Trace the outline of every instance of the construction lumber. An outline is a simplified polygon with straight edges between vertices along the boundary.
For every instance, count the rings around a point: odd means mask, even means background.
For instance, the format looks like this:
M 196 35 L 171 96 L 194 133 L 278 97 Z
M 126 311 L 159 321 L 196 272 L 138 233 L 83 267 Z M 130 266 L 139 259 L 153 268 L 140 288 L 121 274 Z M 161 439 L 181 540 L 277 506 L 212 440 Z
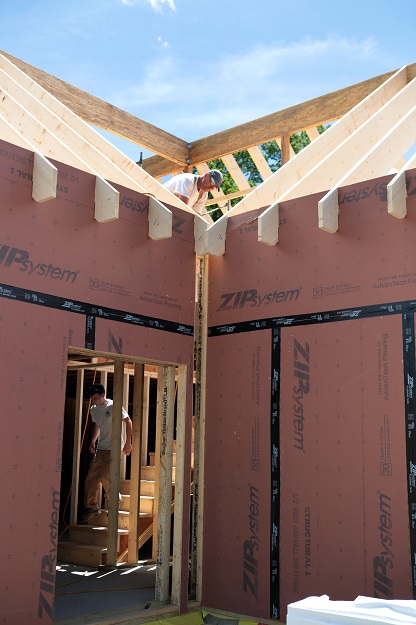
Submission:
M 233 179 L 238 189 L 245 189 L 248 183 L 247 179 L 243 173 L 236 160 L 232 154 L 228 154 L 230 155 L 223 156 L 222 160 L 230 175 Z
M 58 170 L 50 161 L 43 156 L 31 142 L 26 139 L 5 119 L 3 115 L 0 115 L 0 131 L 3 139 L 14 145 L 17 145 L 33 152 L 34 156 L 32 191 L 32 197 L 35 201 L 40 202 L 47 201 L 56 197 Z
M 83 119 L 92 124 L 115 134 L 182 165 L 186 165 L 188 156 L 187 142 L 176 137 L 100 99 L 3 51 L 1 53 L 15 65 Z
M 406 162 L 387 186 L 387 191 L 388 213 L 393 216 L 400 219 L 406 216 L 407 212 L 407 206 L 406 202 L 407 194 L 406 181 L 405 172 L 416 165 L 416 154 L 415 152 L 411 158 Z
M 149 237 L 154 240 L 159 240 L 171 237 L 172 235 L 172 212 L 154 197 L 150 196 L 149 201 L 148 219 L 149 223 Z
M 124 371 L 124 363 L 120 360 L 116 360 L 114 367 L 113 402 L 112 419 L 111 449 L 110 472 L 110 489 L 108 519 L 108 535 L 107 558 L 107 564 L 115 566 L 117 561 L 118 520 L 120 479 L 121 440 L 122 418 Z
M 78 370 L 77 372 L 75 412 L 73 443 L 72 475 L 71 488 L 70 521 L 70 525 L 76 524 L 77 519 L 79 484 L 80 453 L 83 405 L 83 396 L 84 370 Z M 88 419 L 88 414 L 86 418 Z
M 253 146 L 247 149 L 253 161 L 263 180 L 265 180 L 270 177 L 273 173 L 259 146 Z
M 407 85 L 407 75 L 406 68 L 402 68 L 384 84 L 313 142 L 279 170 L 267 181 L 258 187 L 253 193 L 262 204 L 266 199 L 272 198 L 271 205 L 282 201 L 331 188 L 330 176 L 340 171 L 346 171 L 357 159 L 357 151 L 363 150 L 367 141 L 375 141 L 387 130 L 389 122 L 388 116 L 395 107 L 391 103 L 394 98 L 400 96 L 399 100 L 406 99 L 402 92 Z M 275 213 L 277 220 L 270 230 L 271 222 L 268 217 L 269 228 L 260 224 L 266 217 L 268 209 L 259 217 L 259 241 L 272 246 L 278 242 L 278 214 Z M 238 205 L 236 213 L 244 212 Z M 243 209 L 247 210 L 251 204 L 247 203 Z M 383 111 L 383 106 L 388 108 Z
M 118 203 L 119 193 L 96 172 L 37 119 L 16 100 L 0 88 L 0 110 L 3 116 L 11 125 L 16 127 L 25 139 L 36 144 L 41 144 L 46 157 L 62 160 L 71 166 L 87 171 L 96 176 L 96 194 L 95 198 L 96 206 L 96 221 L 107 221 L 118 218 Z
M 27 103 L 32 114 L 49 123 L 49 128 L 80 156 L 82 156 L 90 166 L 98 171 L 103 178 L 130 188 L 134 188 L 141 192 L 150 192 L 157 196 L 159 200 L 182 208 L 190 212 L 191 210 L 140 167 L 120 151 L 77 115 L 15 66 L 10 61 L 0 54 L 0 66 L 2 70 L 0 82 L 1 86 L 18 100 Z
M 226 213 L 221 219 L 215 222 L 205 231 L 206 245 L 206 253 L 219 256 L 225 254 L 226 234 L 228 218 Z
M 312 126 L 329 122 L 340 118 L 370 94 L 396 72 L 392 71 L 354 85 L 285 109 L 196 141 L 192 145 L 190 149 L 190 162 L 195 163 L 211 160 L 249 147 L 267 142 L 278 136 L 295 133 Z M 416 74 L 416 63 L 408 68 L 409 80 Z
M 159 467 L 158 510 L 157 527 L 158 525 L 157 540 L 155 598 L 159 601 L 167 600 L 169 596 L 169 577 L 170 555 L 172 484 L 172 465 L 174 422 L 175 388 L 175 371 L 173 367 L 163 367 L 160 381 L 160 389 L 158 386 L 158 411 L 160 415 L 160 426 Z
M 54 199 L 56 196 L 58 172 L 58 169 L 39 152 L 34 152 L 33 178 L 32 189 L 32 198 L 39 203 Z
M 186 416 L 187 374 L 187 366 L 178 366 L 177 391 L 177 413 L 176 436 L 176 459 L 175 510 L 173 536 L 172 590 L 171 591 L 171 603 L 175 605 L 180 605 L 182 601 L 182 581 L 187 588 L 188 566 L 188 557 L 184 561 L 183 554 L 183 530 L 185 514 L 189 516 L 189 512 L 185 511 L 184 504 L 185 487 L 189 489 L 190 485 L 185 483 L 185 477 L 187 473 L 185 469 Z M 185 612 L 186 606 L 181 606 L 181 612 Z
M 338 187 L 375 178 L 385 174 L 387 170 L 393 166 L 397 159 L 409 149 L 416 141 L 416 106 L 414 106 L 369 150 L 365 153 L 343 177 L 339 179 L 334 186 L 318 203 L 319 221 L 319 228 L 332 233 L 338 229 L 338 216 Z M 407 92 L 411 93 L 414 101 L 414 95 L 410 90 L 412 84 L 416 90 L 416 78 L 407 86 Z
M 140 510 L 140 495 L 141 473 L 141 466 L 143 463 L 141 459 L 143 408 L 144 376 L 144 364 L 136 364 L 134 372 L 133 410 L 132 417 L 132 445 L 130 475 L 130 497 L 129 520 L 128 555 L 128 563 L 136 563 L 138 559 L 138 545 Z
M 314 166 L 318 165 L 325 156 L 340 145 L 352 132 L 367 120 L 407 84 L 407 73 L 406 68 L 402 68 L 389 79 L 346 114 L 316 139 L 276 172 L 266 181 L 254 189 L 250 197 L 245 198 L 233 208 L 233 215 L 235 215 L 264 206 L 270 205 L 281 197 L 284 191 L 289 189 L 309 172 Z

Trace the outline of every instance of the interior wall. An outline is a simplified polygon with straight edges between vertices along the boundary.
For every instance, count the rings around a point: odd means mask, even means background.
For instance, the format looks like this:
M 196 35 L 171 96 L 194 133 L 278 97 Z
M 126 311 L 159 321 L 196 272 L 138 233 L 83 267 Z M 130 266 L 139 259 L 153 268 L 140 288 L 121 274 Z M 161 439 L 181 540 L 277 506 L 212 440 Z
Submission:
M 271 248 L 257 242 L 257 216 L 260 210 L 228 220 L 225 256 L 210 258 L 208 363 L 207 367 L 206 464 L 203 582 L 203 605 L 260 618 L 285 619 L 287 604 L 310 595 L 329 594 L 331 599 L 354 599 L 358 594 L 386 598 L 413 598 L 415 541 L 413 513 L 414 500 L 412 469 L 415 460 L 413 378 L 415 371 L 414 328 L 414 301 L 416 297 L 416 254 L 413 242 L 416 234 L 415 171 L 407 172 L 408 193 L 406 218 L 400 221 L 388 215 L 386 187 L 390 176 L 339 189 L 339 231 L 332 235 L 318 229 L 317 203 L 324 193 L 281 203 L 279 243 Z M 249 464 L 253 447 L 250 436 L 254 418 L 259 422 L 260 470 L 257 474 Z M 226 476 L 210 475 L 211 466 L 217 467 L 224 457 Z M 259 405 L 252 388 L 262 388 Z M 260 491 L 252 490 L 253 478 Z M 255 355 L 260 347 L 258 368 Z M 221 492 L 226 486 L 229 499 Z
M 33 153 L 0 141 L 0 216 L 2 227 L 0 242 L 0 359 L 2 372 L 3 440 L 0 468 L 4 486 L 6 515 L 2 515 L 0 557 L 5 582 L 0 589 L 0 612 L 4 623 L 15 625 L 26 623 L 52 623 L 53 606 L 65 388 L 68 347 L 88 348 L 186 364 L 192 381 L 193 358 L 192 347 L 195 272 L 193 222 L 191 215 L 173 207 L 173 237 L 162 241 L 151 241 L 148 236 L 148 196 L 120 187 L 120 215 L 117 221 L 100 224 L 94 220 L 94 199 L 95 177 L 56 162 L 59 171 L 57 199 L 40 204 L 32 200 Z M 190 450 L 192 411 L 192 388 L 189 384 L 187 444 Z

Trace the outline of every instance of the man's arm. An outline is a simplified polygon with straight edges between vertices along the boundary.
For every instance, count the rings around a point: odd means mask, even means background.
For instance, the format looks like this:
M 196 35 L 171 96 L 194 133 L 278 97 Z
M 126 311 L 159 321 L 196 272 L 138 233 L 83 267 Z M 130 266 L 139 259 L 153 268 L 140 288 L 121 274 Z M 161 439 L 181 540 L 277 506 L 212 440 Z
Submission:
M 175 193 L 176 196 L 183 202 L 187 205 L 189 204 L 189 202 L 190 198 L 185 196 L 178 193 Z
M 90 441 L 89 450 L 90 454 L 95 454 L 95 448 L 96 442 L 99 437 L 100 431 L 99 427 L 95 421 L 94 424 L 93 430 Z
M 126 455 L 130 455 L 132 448 L 132 423 L 131 419 L 128 417 L 122 420 L 125 423 L 126 427 L 126 441 L 123 449 L 123 453 Z

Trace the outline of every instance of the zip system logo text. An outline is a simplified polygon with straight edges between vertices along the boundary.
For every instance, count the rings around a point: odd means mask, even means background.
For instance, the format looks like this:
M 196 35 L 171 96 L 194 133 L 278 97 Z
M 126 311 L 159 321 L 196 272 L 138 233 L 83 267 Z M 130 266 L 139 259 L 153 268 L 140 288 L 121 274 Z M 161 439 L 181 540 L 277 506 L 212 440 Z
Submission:
M 258 293 L 257 289 L 252 289 L 241 291 L 221 294 L 221 298 L 222 302 L 216 311 L 220 311 L 236 309 L 241 309 L 246 306 L 259 308 L 263 305 L 267 306 L 273 304 L 278 304 L 288 302 L 297 301 L 300 294 L 301 286 L 300 288 L 284 291 L 275 291 L 262 295 Z
M 305 418 L 304 401 L 304 397 L 310 392 L 310 359 L 309 342 L 302 345 L 294 337 L 294 377 L 298 380 L 297 384 L 293 388 L 293 418 L 294 448 L 304 451 L 304 422 Z
M 393 526 L 391 502 L 391 498 L 387 494 L 379 493 L 379 522 L 378 529 L 380 541 L 380 554 L 373 558 L 374 592 L 374 597 L 384 599 L 393 599 L 393 581 L 390 576 L 394 565 L 393 538 L 392 530 Z
M 4 244 L 0 244 L 0 266 L 7 268 L 12 268 L 14 267 L 20 271 L 29 273 L 27 275 L 36 275 L 73 284 L 78 276 L 80 271 L 74 271 L 56 266 L 50 263 L 35 262 L 30 257 L 30 253 L 23 249 L 8 246 Z
M 259 565 L 256 553 L 259 549 L 260 544 L 259 525 L 259 489 L 249 484 L 249 526 L 250 534 L 248 539 L 244 541 L 243 550 L 243 558 L 244 562 L 243 575 L 243 589 L 245 593 L 250 592 L 258 602 L 258 579 Z

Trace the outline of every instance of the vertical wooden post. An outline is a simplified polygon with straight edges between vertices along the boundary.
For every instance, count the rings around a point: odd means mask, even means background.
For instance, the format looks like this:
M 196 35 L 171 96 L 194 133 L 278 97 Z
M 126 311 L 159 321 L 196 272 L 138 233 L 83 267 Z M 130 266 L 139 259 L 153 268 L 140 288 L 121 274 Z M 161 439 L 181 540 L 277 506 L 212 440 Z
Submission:
M 129 411 L 129 381 L 130 377 L 128 373 L 124 373 L 123 401 L 123 406 L 128 414 Z M 120 476 L 121 480 L 126 480 L 126 457 L 123 453 L 121 456 L 120 471 Z
M 158 515 L 159 495 L 160 461 L 161 432 L 162 428 L 163 389 L 163 368 L 158 366 L 157 391 L 156 418 L 155 439 L 155 446 L 154 463 L 155 461 L 154 478 L 155 482 L 154 487 L 153 516 L 153 526 L 152 549 L 152 559 L 156 560 L 157 554 L 158 530 Z
M 159 601 L 164 601 L 168 599 L 169 595 L 170 540 L 171 530 L 172 477 L 172 465 L 174 421 L 175 387 L 175 370 L 173 366 L 163 366 L 162 407 L 161 413 L 162 419 L 160 451 L 160 467 L 158 501 L 158 533 L 156 566 L 155 599 Z
M 120 360 L 116 360 L 114 367 L 114 381 L 113 400 L 112 423 L 111 462 L 110 463 L 110 493 L 109 502 L 108 527 L 107 564 L 112 565 L 116 565 L 117 557 L 118 530 L 118 519 L 119 499 L 120 477 L 121 439 L 123 394 L 124 370 L 124 363 Z
M 72 479 L 71 488 L 71 497 L 70 520 L 71 525 L 76 523 L 77 519 L 79 484 L 80 452 L 80 448 L 82 424 L 83 400 L 84 370 L 80 368 L 77 372 L 76 403 L 75 408 L 74 438 L 73 445 Z
M 180 605 L 180 612 L 183 613 L 187 611 L 187 605 L 181 605 L 181 591 L 182 583 L 185 583 L 187 588 L 188 574 L 188 567 L 189 553 L 186 549 L 187 557 L 185 561 L 183 559 L 183 527 L 184 515 L 187 514 L 189 519 L 189 510 L 185 513 L 184 506 L 184 489 L 187 488 L 189 493 L 190 484 L 185 482 L 185 445 L 186 423 L 186 402 L 187 380 L 187 370 L 186 366 L 178 366 L 177 418 L 176 425 L 176 460 L 175 491 L 173 542 L 172 588 L 171 597 L 172 604 L 176 605 Z M 186 575 L 183 575 L 182 566 L 186 567 Z M 187 543 L 189 545 L 189 536 Z
M 283 134 L 281 140 L 281 164 L 283 165 L 287 163 L 290 159 L 290 146 L 291 148 L 290 139 L 290 134 Z
M 130 482 L 130 501 L 129 524 L 128 549 L 128 563 L 136 563 L 138 559 L 138 540 L 140 517 L 141 449 L 142 424 L 143 412 L 144 367 L 144 364 L 135 364 L 134 371 L 134 389 L 132 419 L 132 448 L 131 459 Z
M 148 460 L 148 436 L 149 414 L 150 388 L 150 376 L 146 374 L 144 379 L 143 402 L 143 412 L 142 427 L 141 460 L 141 464 L 146 467 Z
M 194 448 L 194 489 L 192 519 L 191 570 L 191 593 L 196 595 L 197 601 L 201 601 L 202 591 L 202 563 L 203 541 L 203 506 L 204 462 L 205 416 L 206 392 L 206 368 L 207 334 L 208 278 L 209 256 L 198 257 L 197 290 L 197 298 L 195 322 L 195 351 L 196 373 L 195 396 L 195 425 Z

